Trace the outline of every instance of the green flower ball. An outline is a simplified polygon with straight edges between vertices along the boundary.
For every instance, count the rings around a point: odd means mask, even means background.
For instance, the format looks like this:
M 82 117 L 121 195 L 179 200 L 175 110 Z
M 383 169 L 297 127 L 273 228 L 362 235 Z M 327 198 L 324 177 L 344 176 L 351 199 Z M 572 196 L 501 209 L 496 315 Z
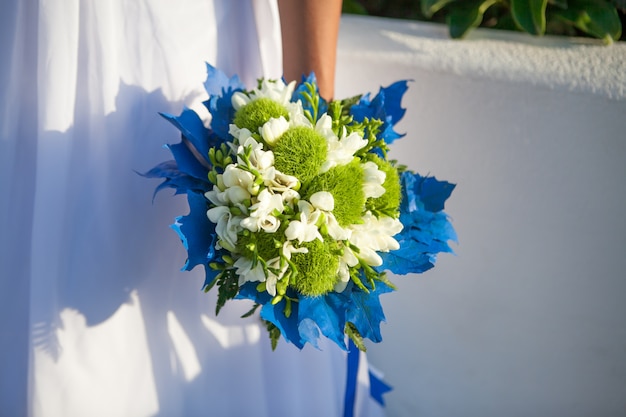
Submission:
M 246 128 L 253 133 L 258 133 L 259 128 L 272 118 L 278 118 L 282 116 L 289 120 L 289 114 L 287 110 L 283 105 L 269 98 L 259 98 L 261 99 L 254 100 L 237 110 L 233 119 L 233 123 L 240 128 Z
M 274 145 L 273 150 L 275 161 L 274 165 L 276 169 L 285 174 L 294 176 L 299 179 L 301 183 L 305 184 L 317 175 L 326 159 L 327 155 L 327 143 L 325 138 L 311 127 L 299 126 L 288 130 L 278 139 Z
M 333 213 L 339 225 L 343 227 L 353 224 L 361 223 L 365 204 L 365 196 L 363 190 L 364 173 L 359 161 L 356 157 L 353 161 L 346 165 L 338 166 L 332 168 L 326 172 L 318 175 L 309 183 L 304 193 L 304 198 L 307 199 L 316 192 L 321 191 L 326 191 L 332 193 L 334 200 L 334 208 Z
M 308 253 L 294 253 L 292 256 L 292 262 L 296 265 L 297 271 L 301 271 L 291 283 L 299 293 L 309 296 L 319 296 L 330 292 L 334 287 L 338 280 L 338 276 L 337 272 L 339 266 L 338 243 L 333 241 L 326 241 L 322 242 L 316 239 L 311 242 L 303 243 L 301 246 L 308 248 Z

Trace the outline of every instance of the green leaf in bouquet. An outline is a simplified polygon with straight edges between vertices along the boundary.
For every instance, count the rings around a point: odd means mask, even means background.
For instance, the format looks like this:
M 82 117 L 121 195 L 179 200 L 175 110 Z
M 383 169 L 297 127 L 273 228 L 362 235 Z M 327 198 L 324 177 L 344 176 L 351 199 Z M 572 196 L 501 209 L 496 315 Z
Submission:
M 346 322 L 344 331 L 346 335 L 350 338 L 357 348 L 361 351 L 366 352 L 366 347 L 364 343 L 364 340 L 362 336 L 359 332 L 354 324 L 350 322 Z
M 447 16 L 447 21 L 451 37 L 455 39 L 463 38 L 468 32 L 470 30 L 480 25 L 484 14 L 487 9 L 497 2 L 497 0 L 469 0 L 456 3 L 454 8 L 452 8 Z
M 360 95 L 347 100 L 338 101 L 336 100 L 331 102 L 328 107 L 328 113 L 332 119 L 332 127 L 333 131 L 338 137 L 342 136 L 344 128 L 349 129 L 353 121 L 353 116 L 350 115 L 350 108 L 360 100 Z
M 240 317 L 242 318 L 246 318 L 252 316 L 257 310 L 260 305 L 259 303 L 254 303 L 253 307 L 247 312 Z
M 232 299 L 237 295 L 239 288 L 238 277 L 236 274 L 234 269 L 224 270 L 216 279 L 218 288 L 218 298 L 216 304 L 216 315 L 218 315 L 220 310 L 225 304 L 228 300 Z
M 621 35 L 622 29 L 621 23 L 615 7 L 604 0 L 569 0 L 567 10 L 555 10 L 554 15 L 586 33 L 602 40 L 609 45 L 615 40 L 619 39 Z
M 511 6 L 511 12 L 516 23 L 523 30 L 534 35 L 542 35 L 545 33 L 546 25 L 546 9 L 548 0 L 510 0 Z
M 274 351 L 276 348 L 281 335 L 280 329 L 275 325 L 269 321 L 264 321 L 267 330 L 270 338 L 272 351 Z
M 353 105 L 357 104 L 362 97 L 364 95 L 360 94 L 355 96 L 343 99 L 340 102 L 342 109 L 342 115 L 349 115 L 350 113 L 350 109 Z

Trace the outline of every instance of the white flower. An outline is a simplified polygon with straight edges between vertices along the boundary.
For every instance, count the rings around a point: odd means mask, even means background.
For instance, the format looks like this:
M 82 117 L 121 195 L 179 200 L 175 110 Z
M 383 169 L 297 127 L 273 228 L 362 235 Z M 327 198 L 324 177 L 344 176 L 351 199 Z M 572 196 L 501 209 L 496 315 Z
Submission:
M 238 186 L 234 186 L 227 189 L 224 193 L 226 200 L 233 204 L 238 204 L 242 203 L 247 200 L 249 200 L 251 196 L 250 192 L 246 189 L 242 187 Z
M 340 260 L 341 263 L 345 263 L 347 266 L 352 267 L 356 266 L 359 262 L 358 259 L 350 247 L 346 246 L 345 245 L 343 254 Z
M 274 233 L 280 225 L 280 221 L 272 214 L 276 211 L 282 213 L 284 209 L 284 206 L 282 198 L 280 194 L 272 194 L 266 189 L 262 190 L 257 197 L 257 202 L 249 208 L 250 216 L 241 221 L 241 226 L 253 232 L 257 232 L 260 228 L 269 233 Z
M 276 285 L 278 280 L 278 276 L 277 275 L 270 272 L 269 271 L 266 281 L 266 290 L 272 297 L 276 296 Z
M 349 228 L 342 228 L 338 223 L 335 217 L 332 213 L 325 213 L 325 223 L 327 231 L 330 237 L 336 240 L 349 240 L 351 236 L 352 232 Z
M 301 247 L 297 248 L 290 242 L 292 241 L 285 241 L 283 244 L 281 252 L 284 257 L 288 260 L 291 260 L 292 254 L 295 253 L 308 253 L 308 249 L 305 247 Z
M 345 290 L 350 279 L 349 268 L 344 264 L 340 264 L 337 272 L 339 279 L 335 284 L 333 288 L 334 292 L 340 293 Z
M 258 143 L 253 137 L 250 137 L 245 139 L 244 143 L 239 146 L 237 153 L 238 163 L 242 165 L 246 164 L 242 157 L 246 152 L 249 147 L 249 160 L 250 168 L 254 168 L 262 175 L 264 175 L 265 171 L 273 167 L 274 163 L 274 155 L 271 150 L 265 151 L 262 143 Z
M 276 257 L 266 262 L 267 270 L 264 270 L 261 262 L 257 262 L 256 266 L 253 269 L 253 261 L 247 258 L 241 257 L 233 264 L 237 269 L 236 271 L 239 276 L 239 286 L 246 282 L 265 282 L 266 286 L 266 291 L 272 296 L 276 296 L 276 285 L 278 280 L 282 279 L 288 267 L 288 262 L 281 262 L 281 257 Z M 278 274 L 274 273 L 278 270 Z
M 399 249 L 399 244 L 393 237 L 402 230 L 403 226 L 399 220 L 389 217 L 377 218 L 368 211 L 363 217 L 363 223 L 359 224 L 351 225 L 352 234 L 349 240 L 354 245 L 360 249 L 359 257 L 365 261 L 369 266 L 378 266 L 382 265 L 382 259 L 376 252 L 388 252 L 391 250 Z
M 267 262 L 268 274 L 266 281 L 266 291 L 272 296 L 276 296 L 276 286 L 278 282 L 284 278 L 285 274 L 289 268 L 289 263 L 284 260 L 290 260 L 293 253 L 308 253 L 308 249 L 303 247 L 299 248 L 294 247 L 292 243 L 288 241 L 283 243 L 281 251 L 281 256 L 272 259 Z
M 296 191 L 292 189 L 286 189 L 288 190 L 284 190 L 281 194 L 283 201 L 286 205 L 289 205 L 293 210 L 295 202 L 296 204 L 299 199 L 300 201 L 300 194 Z
M 236 268 L 236 272 L 239 277 L 239 284 L 240 286 L 247 282 L 261 282 L 266 280 L 266 276 L 261 263 L 257 262 L 255 266 L 253 267 L 254 262 L 250 259 L 245 257 L 241 257 L 235 261 L 234 266 Z
M 332 119 L 329 115 L 325 113 L 320 117 L 316 123 L 315 130 L 323 136 L 327 138 L 336 137 L 335 133 L 332 129 Z
M 364 177 L 363 190 L 366 198 L 372 197 L 377 198 L 381 196 L 385 193 L 385 189 L 382 185 L 384 182 L 386 177 L 386 173 L 378 169 L 378 166 L 373 162 L 369 161 L 361 165 L 364 173 Z
M 295 80 L 286 85 L 283 80 L 276 80 L 276 81 L 264 79 L 261 84 L 260 89 L 256 89 L 249 95 L 255 99 L 264 97 L 269 98 L 283 105 L 290 104 L 296 84 Z
M 353 160 L 355 152 L 367 145 L 368 141 L 360 136 L 356 131 L 347 136 L 343 134 L 341 139 L 339 139 L 335 136 L 329 137 L 327 135 L 328 145 L 327 161 L 322 165 L 321 172 L 325 172 L 335 166 L 339 166 L 348 164 Z
M 296 177 L 290 175 L 284 174 L 277 170 L 272 166 L 265 170 L 263 174 L 264 185 L 268 187 L 271 191 L 275 193 L 284 192 L 288 190 L 296 190 L 300 188 L 300 183 Z
M 219 206 L 232 205 L 238 205 L 242 203 L 246 200 L 250 199 L 255 187 L 254 176 L 250 173 L 239 168 L 234 164 L 230 164 L 226 168 L 223 174 L 217 175 L 217 185 L 214 185 L 212 190 L 205 193 L 205 197 L 214 204 Z
M 316 224 L 321 213 L 318 210 L 314 210 L 312 205 L 305 201 L 302 200 L 298 202 L 298 206 L 300 213 L 300 220 L 292 220 L 285 231 L 285 235 L 288 240 L 298 240 L 299 243 L 310 242 L 317 238 L 321 241 L 323 241 L 323 239 Z
M 286 106 L 288 110 L 289 114 L 289 121 L 291 127 L 303 126 L 310 127 L 314 127 L 306 116 L 300 100 L 296 102 L 292 102 Z
M 278 280 L 282 279 L 289 266 L 287 262 L 283 262 L 280 257 L 277 257 L 272 259 L 267 262 L 268 271 L 268 275 L 266 281 L 266 291 L 272 296 L 276 296 L 276 285 Z M 278 274 L 277 274 L 273 271 L 278 271 Z
M 259 127 L 259 132 L 267 144 L 272 145 L 289 129 L 290 125 L 288 121 L 282 116 L 278 118 L 270 118 L 260 129 Z
M 237 110 L 249 103 L 251 100 L 245 93 L 238 91 L 234 93 L 233 94 L 231 98 L 231 103 L 235 110 Z
M 204 194 L 207 199 L 217 206 L 235 206 L 247 213 L 247 208 L 243 203 L 251 197 L 249 191 L 237 186 L 228 188 L 224 191 L 220 191 L 215 185 L 213 189 Z
M 333 196 L 330 192 L 324 191 L 320 191 L 313 194 L 309 199 L 311 204 L 316 208 L 325 211 L 331 212 L 334 208 L 334 200 Z
M 338 272 L 339 281 L 334 285 L 334 291 L 339 293 L 344 291 L 350 279 L 349 267 L 357 266 L 358 260 L 351 249 L 347 245 L 344 249 L 343 256 L 340 258 Z
M 241 216 L 234 216 L 230 211 L 229 207 L 225 206 L 218 206 L 208 210 L 207 215 L 210 221 L 216 224 L 216 232 L 219 238 L 218 245 L 232 252 L 235 251 L 235 247 L 237 242 L 237 234 L 241 229 L 240 225 L 242 218 Z
M 250 198 L 252 193 L 255 189 L 254 185 L 255 176 L 249 172 L 241 169 L 234 164 L 230 164 L 225 169 L 222 178 L 223 183 L 230 202 L 234 203 L 238 203 Z
M 214 204 L 218 206 L 224 206 L 228 204 L 228 197 L 224 191 L 220 191 L 218 187 L 214 186 L 212 190 L 209 191 L 204 194 L 206 198 Z
M 230 124 L 229 127 L 229 134 L 233 136 L 236 140 L 237 138 L 237 143 L 244 143 L 247 138 L 252 137 L 252 133 L 249 129 L 245 128 L 240 128 L 236 125 L 234 124 Z
M 325 191 L 321 191 L 313 194 L 309 199 L 312 206 L 323 212 L 321 219 L 322 224 L 324 224 L 328 235 L 335 240 L 348 240 L 352 232 L 348 229 L 342 228 L 338 223 L 332 211 L 334 208 L 334 199 L 331 193 Z
M 285 106 L 289 104 L 297 83 L 293 81 L 287 85 L 281 80 L 272 81 L 270 80 L 263 80 L 260 89 L 256 89 L 249 93 L 248 95 L 242 92 L 236 92 L 232 95 L 231 102 L 235 110 L 237 110 L 255 100 L 262 98 L 269 98 Z

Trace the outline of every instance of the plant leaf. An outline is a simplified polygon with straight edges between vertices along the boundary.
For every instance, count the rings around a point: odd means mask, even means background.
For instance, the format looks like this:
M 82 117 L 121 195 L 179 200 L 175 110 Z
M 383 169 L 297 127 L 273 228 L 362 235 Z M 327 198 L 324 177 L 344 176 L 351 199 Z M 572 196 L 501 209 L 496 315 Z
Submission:
M 364 6 L 360 4 L 357 0 L 344 0 L 342 3 L 342 13 L 362 15 L 368 15 L 368 13 Z
M 549 4 L 559 8 L 562 9 L 567 9 L 568 7 L 568 1 L 566 0 L 548 0 L 548 2 Z
M 495 0 L 469 0 L 455 3 L 454 8 L 451 8 L 447 18 L 450 36 L 455 39 L 463 38 L 470 30 L 480 25 L 483 19 L 483 15 L 487 9 L 497 2 Z
M 423 13 L 425 17 L 429 18 L 442 8 L 447 4 L 455 0 L 421 0 L 420 3 L 421 12 Z
M 589 0 L 569 0 L 567 10 L 555 10 L 554 15 L 581 30 L 597 38 L 602 39 L 607 43 L 609 43 L 620 38 L 622 31 L 621 23 L 615 7 L 607 2 L 600 0 L 593 1 Z
M 545 33 L 546 25 L 546 18 L 545 13 L 548 0 L 510 0 L 511 4 L 511 12 L 514 19 L 521 29 L 533 35 L 542 35 Z

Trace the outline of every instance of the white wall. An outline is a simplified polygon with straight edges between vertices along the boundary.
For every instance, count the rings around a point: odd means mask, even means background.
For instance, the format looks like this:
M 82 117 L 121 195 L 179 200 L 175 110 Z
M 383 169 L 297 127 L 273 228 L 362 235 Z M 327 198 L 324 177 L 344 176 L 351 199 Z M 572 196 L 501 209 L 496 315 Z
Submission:
M 393 146 L 391 156 L 422 174 L 428 173 L 458 184 L 446 207 L 460 238 L 454 255 L 441 255 L 436 268 L 422 275 L 392 277 L 400 291 L 382 297 L 388 323 L 383 325 L 383 343 L 369 346 L 369 360 L 384 372 L 394 391 L 386 395 L 388 414 L 393 417 L 626 416 L 626 43 L 605 47 L 591 40 L 539 39 L 524 35 L 477 30 L 464 41 L 448 40 L 444 26 L 348 16 L 342 20 L 338 67 L 337 98 L 372 90 L 400 79 L 414 79 L 403 103 L 408 110 L 399 130 L 408 134 Z

